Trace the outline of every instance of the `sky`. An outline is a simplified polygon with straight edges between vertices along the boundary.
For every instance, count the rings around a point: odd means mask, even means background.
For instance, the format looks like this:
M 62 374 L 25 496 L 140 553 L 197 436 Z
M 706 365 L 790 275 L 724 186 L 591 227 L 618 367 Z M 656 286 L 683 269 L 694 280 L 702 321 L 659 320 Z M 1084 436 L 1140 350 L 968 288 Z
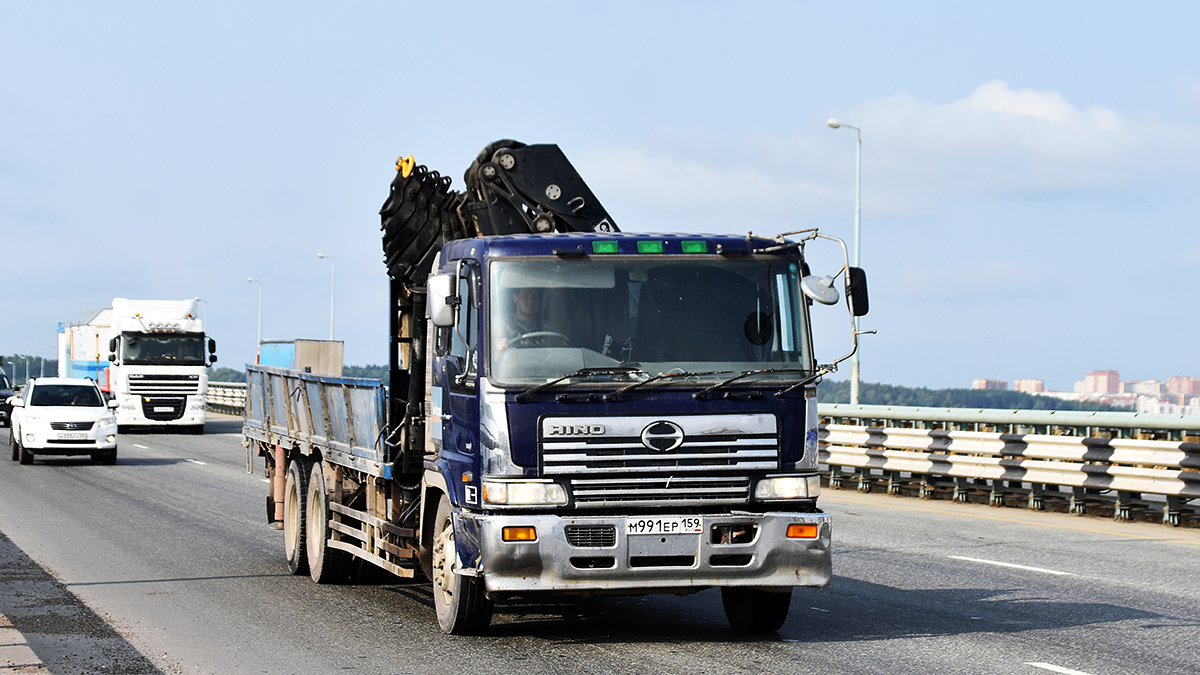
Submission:
M 0 317 L 0 353 L 53 354 L 56 324 L 120 298 L 200 299 L 223 367 L 254 360 L 260 279 L 264 339 L 329 338 L 332 286 L 335 338 L 345 341 L 346 364 L 387 362 L 387 289 L 378 218 L 398 156 L 408 154 L 456 181 L 482 147 L 499 138 L 560 145 L 622 230 L 768 234 L 814 227 L 853 242 L 856 132 L 825 125 L 832 116 L 859 127 L 862 135 L 861 261 L 870 283 L 871 311 L 862 322 L 862 380 L 911 386 L 968 387 L 972 378 L 1040 378 L 1051 389 L 1068 390 L 1089 371 L 1115 369 L 1128 381 L 1200 374 L 1198 280 L 1200 261 L 1200 49 L 1194 40 L 1200 9 L 1195 3 L 1041 2 L 566 2 L 0 2 Z M 849 325 L 843 309 L 815 313 L 818 359 L 827 362 L 843 354 Z

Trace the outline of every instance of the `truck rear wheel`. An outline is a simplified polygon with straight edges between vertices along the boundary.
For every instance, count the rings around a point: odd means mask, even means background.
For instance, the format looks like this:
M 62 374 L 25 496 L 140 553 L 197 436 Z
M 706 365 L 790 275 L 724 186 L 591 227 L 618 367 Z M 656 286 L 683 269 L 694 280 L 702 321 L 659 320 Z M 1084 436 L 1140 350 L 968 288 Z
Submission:
M 734 631 L 744 633 L 764 633 L 778 631 L 786 621 L 790 608 L 792 592 L 790 588 L 785 592 L 771 592 L 755 588 L 741 587 L 721 587 L 722 601 L 727 619 Z
M 439 502 L 434 525 L 434 540 L 432 550 L 432 575 L 434 602 L 439 624 L 445 633 L 459 635 L 477 635 L 483 633 L 490 623 L 493 611 L 493 602 L 486 597 L 484 586 L 480 579 L 456 574 L 459 564 L 456 548 L 451 505 L 444 495 Z
M 300 575 L 308 572 L 306 552 L 306 516 L 305 501 L 308 485 L 308 468 L 302 460 L 294 460 L 290 464 L 286 473 L 282 518 L 283 522 L 285 554 L 289 571 L 292 575 Z
M 331 515 L 322 462 L 318 461 L 313 464 L 309 479 L 307 492 L 306 529 L 306 546 L 308 567 L 311 578 L 319 584 L 335 583 L 346 579 L 351 556 L 346 552 L 328 546 L 330 531 L 328 524 Z

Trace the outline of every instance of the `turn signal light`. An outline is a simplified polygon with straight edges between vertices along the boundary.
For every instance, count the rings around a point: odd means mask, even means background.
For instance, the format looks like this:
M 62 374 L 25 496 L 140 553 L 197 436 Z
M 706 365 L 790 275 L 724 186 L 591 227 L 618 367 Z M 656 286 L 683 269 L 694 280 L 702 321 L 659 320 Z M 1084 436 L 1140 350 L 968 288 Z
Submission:
M 502 530 L 502 539 L 507 542 L 520 541 L 537 541 L 536 528 L 531 526 L 524 527 L 504 527 Z
M 818 537 L 818 525 L 814 524 L 789 524 L 786 534 L 787 538 L 814 539 Z

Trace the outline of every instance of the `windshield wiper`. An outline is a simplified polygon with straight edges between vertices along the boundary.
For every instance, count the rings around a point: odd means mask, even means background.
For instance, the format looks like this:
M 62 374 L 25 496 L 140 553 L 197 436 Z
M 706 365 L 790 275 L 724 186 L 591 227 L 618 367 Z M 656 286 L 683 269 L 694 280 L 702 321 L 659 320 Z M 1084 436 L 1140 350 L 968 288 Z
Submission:
M 613 402 L 619 399 L 620 395 L 653 382 L 669 378 L 684 377 L 695 377 L 735 372 L 731 370 L 722 370 L 718 371 L 693 372 L 687 371 L 672 371 L 661 373 L 644 380 L 632 383 L 614 391 L 606 394 L 602 397 L 605 402 Z
M 819 380 L 825 375 L 834 372 L 833 366 L 821 366 L 816 372 L 796 383 L 783 388 L 775 392 L 775 396 L 779 397 L 812 383 L 813 382 Z
M 514 400 L 519 403 L 566 380 L 581 377 L 590 377 L 600 375 L 607 375 L 630 374 L 644 371 L 636 367 L 603 367 L 601 368 L 583 368 L 569 374 L 541 384 L 516 395 Z
M 697 400 L 704 400 L 713 392 L 729 385 L 734 382 L 745 378 L 763 374 L 791 372 L 808 372 L 807 369 L 790 367 L 788 368 L 774 368 L 750 370 L 743 371 L 736 375 L 723 381 L 694 393 L 693 398 Z

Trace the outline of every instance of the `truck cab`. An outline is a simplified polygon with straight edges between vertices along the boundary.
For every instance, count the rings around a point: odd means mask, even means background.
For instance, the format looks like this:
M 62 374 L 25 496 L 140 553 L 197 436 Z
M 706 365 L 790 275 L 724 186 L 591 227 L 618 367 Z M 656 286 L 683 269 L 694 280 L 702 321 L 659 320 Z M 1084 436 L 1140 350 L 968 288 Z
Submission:
M 450 565 L 468 587 L 448 589 L 436 598 L 470 597 L 472 583 L 487 597 L 531 591 L 621 592 L 692 591 L 719 585 L 736 612 L 785 613 L 792 586 L 824 587 L 830 580 L 830 519 L 818 506 L 816 381 L 820 372 L 812 354 L 807 301 L 800 284 L 807 270 L 799 248 L 763 238 L 722 236 L 560 233 L 497 236 L 446 242 L 428 285 L 433 332 L 427 431 L 426 510 L 445 500 L 457 561 L 430 552 L 436 581 L 439 565 Z

